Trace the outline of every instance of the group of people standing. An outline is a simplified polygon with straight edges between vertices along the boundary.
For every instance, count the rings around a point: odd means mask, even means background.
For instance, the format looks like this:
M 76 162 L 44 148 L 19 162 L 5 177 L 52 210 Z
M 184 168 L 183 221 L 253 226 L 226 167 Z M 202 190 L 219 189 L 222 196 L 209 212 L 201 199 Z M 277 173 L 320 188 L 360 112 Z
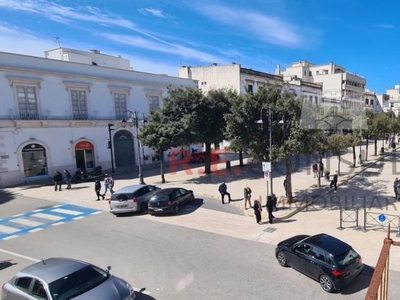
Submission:
M 101 196 L 104 201 L 107 191 L 110 191 L 111 196 L 114 192 L 113 188 L 114 186 L 114 180 L 110 174 L 105 174 L 104 187 L 104 192 L 102 195 L 101 190 L 102 186 L 100 180 L 96 180 L 95 183 L 95 192 L 97 197 L 96 201 L 99 201 Z
M 261 218 L 262 206 L 259 200 L 255 199 L 252 207 L 251 199 L 251 195 L 252 191 L 250 187 L 246 186 L 244 189 L 244 194 L 245 208 L 247 211 L 249 205 L 249 208 L 253 208 L 256 219 L 257 224 L 261 224 Z M 267 208 L 269 223 L 272 224 L 274 218 L 273 213 L 274 209 L 277 210 L 277 198 L 274 194 L 270 194 L 267 198 L 266 208 Z M 224 198 L 227 196 L 230 203 L 231 199 L 231 195 L 227 190 L 227 186 L 225 182 L 222 182 L 219 186 L 218 190 L 221 196 L 222 204 L 225 204 Z
M 63 182 L 65 182 L 67 185 L 66 189 L 71 189 L 71 182 L 72 176 L 68 170 L 64 170 L 63 173 L 65 174 L 62 174 L 59 170 L 55 170 L 53 174 L 53 178 L 54 186 L 55 191 L 61 191 Z

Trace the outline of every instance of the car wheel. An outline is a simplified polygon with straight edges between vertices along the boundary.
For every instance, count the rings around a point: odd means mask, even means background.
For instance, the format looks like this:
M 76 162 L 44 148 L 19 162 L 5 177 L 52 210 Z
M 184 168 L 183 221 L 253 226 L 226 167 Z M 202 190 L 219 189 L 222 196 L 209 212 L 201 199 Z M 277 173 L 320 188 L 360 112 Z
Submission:
M 147 211 L 147 207 L 146 203 L 142 203 L 141 206 L 140 212 L 141 211 L 143 213 Z
M 320 286 L 321 286 L 324 291 L 328 292 L 332 292 L 333 290 L 333 285 L 331 279 L 326 275 L 321 275 L 319 279 Z
M 288 265 L 287 266 L 286 256 L 282 251 L 278 252 L 277 257 L 277 258 L 279 265 L 281 265 L 283 267 L 287 267 Z
M 174 205 L 173 211 L 175 215 L 178 214 L 179 210 L 179 206 L 177 204 L 175 207 Z

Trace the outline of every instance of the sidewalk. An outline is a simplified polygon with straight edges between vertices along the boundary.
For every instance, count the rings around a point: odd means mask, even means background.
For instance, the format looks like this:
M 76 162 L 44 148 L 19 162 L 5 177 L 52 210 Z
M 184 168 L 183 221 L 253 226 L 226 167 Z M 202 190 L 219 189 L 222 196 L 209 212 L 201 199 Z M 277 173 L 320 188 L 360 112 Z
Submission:
M 400 202 L 395 202 L 393 196 L 393 179 L 400 174 L 400 166 L 397 168 L 397 159 L 400 153 L 388 153 L 382 161 L 379 156 L 371 156 L 374 147 L 370 144 L 368 160 L 361 168 L 357 163 L 356 169 L 352 167 L 352 149 L 341 156 L 341 172 L 338 190 L 336 194 L 328 188 L 328 183 L 323 178 L 321 188 L 315 188 L 317 179 L 313 178 L 311 166 L 314 161 L 303 158 L 296 159 L 296 169 L 292 176 L 293 189 L 297 202 L 291 205 L 279 204 L 279 210 L 274 213 L 277 218 L 275 224 L 256 225 L 252 209 L 245 211 L 249 218 L 204 209 L 198 210 L 172 218 L 154 218 L 145 214 L 139 217 L 224 235 L 271 244 L 275 244 L 288 237 L 298 234 L 313 234 L 324 232 L 338 237 L 352 245 L 363 257 L 365 263 L 375 266 L 386 233 L 378 222 L 375 227 L 368 225 L 368 231 L 354 230 L 355 222 L 345 222 L 342 230 L 338 229 L 340 220 L 338 207 L 345 204 L 350 210 L 360 204 L 360 225 L 363 225 L 361 217 L 364 207 L 370 212 L 383 213 L 387 215 L 399 215 Z M 232 168 L 227 171 L 225 162 L 213 165 L 214 172 L 210 175 L 205 175 L 202 167 L 165 174 L 166 183 L 162 185 L 160 175 L 145 177 L 145 182 L 163 187 L 180 186 L 194 191 L 195 195 L 200 198 L 204 196 L 213 198 L 220 203 L 218 185 L 225 180 L 232 197 L 232 204 L 244 209 L 243 188 L 248 185 L 253 191 L 253 198 L 261 198 L 264 205 L 267 191 L 267 184 L 263 177 L 261 164 L 252 164 L 247 160 L 242 168 L 237 160 L 231 162 Z M 26 186 L 4 189 L 10 193 L 17 193 L 29 197 L 69 203 L 108 211 L 108 201 L 95 201 L 94 182 L 74 185 L 72 189 L 55 192 L 53 186 L 31 187 Z M 283 182 L 285 173 L 277 168 L 274 175 L 274 193 L 280 198 L 284 193 Z M 115 189 L 138 183 L 138 179 L 124 174 L 125 178 L 117 179 Z M 390 268 L 400 271 L 400 251 L 392 251 Z M 328 157 L 323 160 L 325 167 L 333 173 L 337 170 L 337 157 Z M 314 195 L 321 195 L 315 203 L 290 218 L 284 218 L 289 214 L 293 214 L 300 204 L 309 204 Z M 369 167 L 356 177 L 355 175 L 366 167 Z M 399 240 L 394 232 L 392 239 Z M 369 224 L 377 220 L 369 220 Z M 263 210 L 263 217 L 267 213 Z

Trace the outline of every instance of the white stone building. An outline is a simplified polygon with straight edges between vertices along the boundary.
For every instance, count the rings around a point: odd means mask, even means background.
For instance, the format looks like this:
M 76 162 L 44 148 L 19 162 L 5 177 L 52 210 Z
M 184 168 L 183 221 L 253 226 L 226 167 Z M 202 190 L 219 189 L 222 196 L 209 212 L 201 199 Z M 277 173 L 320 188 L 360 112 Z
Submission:
M 323 102 L 328 102 L 332 105 L 339 106 L 343 108 L 354 109 L 364 108 L 364 97 L 366 81 L 365 78 L 353 73 L 347 72 L 345 68 L 333 63 L 318 66 L 306 61 L 303 61 L 294 63 L 283 71 L 278 67 L 275 75 L 281 75 L 286 80 L 295 77 L 302 79 L 303 81 L 323 84 L 322 85 L 322 92 Z
M 387 111 L 391 111 L 390 110 L 394 112 L 396 116 L 398 116 L 400 111 L 400 85 L 395 85 L 394 88 L 386 90 L 386 93 L 389 99 L 389 109 L 388 107 Z
M 67 169 L 72 173 L 78 168 L 91 169 L 100 165 L 105 169 L 111 169 L 111 152 L 108 146 L 110 133 L 113 152 L 112 158 L 115 168 L 128 167 L 135 168 L 140 155 L 146 164 L 157 158 L 151 150 L 144 147 L 139 156 L 136 138 L 136 127 L 121 127 L 121 121 L 132 117 L 131 111 L 139 111 L 139 119 L 161 106 L 163 98 L 167 96 L 167 87 L 197 87 L 197 82 L 182 78 L 132 71 L 127 59 L 94 53 L 61 48 L 45 52 L 48 58 L 43 58 L 0 52 L 0 187 L 10 186 L 50 177 L 56 169 L 61 171 Z M 108 124 L 113 124 L 109 130 Z

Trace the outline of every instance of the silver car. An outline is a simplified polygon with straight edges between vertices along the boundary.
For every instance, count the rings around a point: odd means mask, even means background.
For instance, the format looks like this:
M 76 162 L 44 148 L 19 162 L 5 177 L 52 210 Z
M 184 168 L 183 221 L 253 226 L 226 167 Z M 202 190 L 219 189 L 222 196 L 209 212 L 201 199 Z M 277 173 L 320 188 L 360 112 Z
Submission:
M 136 299 L 136 295 L 131 285 L 122 279 L 114 276 L 109 273 L 111 268 L 101 269 L 89 263 L 67 258 L 50 258 L 36 263 L 23 269 L 19 272 L 9 281 L 3 285 L 1 297 L 2 300 L 32 300 L 36 299 L 55 300 L 65 300 L 69 299 L 80 300 L 132 300 Z
M 135 212 L 146 212 L 147 210 L 149 200 L 153 195 L 153 194 L 162 189 L 152 185 L 130 185 L 132 186 L 127 186 L 118 190 L 114 193 L 109 201 L 109 208 L 110 212 L 116 215 L 119 214 Z

